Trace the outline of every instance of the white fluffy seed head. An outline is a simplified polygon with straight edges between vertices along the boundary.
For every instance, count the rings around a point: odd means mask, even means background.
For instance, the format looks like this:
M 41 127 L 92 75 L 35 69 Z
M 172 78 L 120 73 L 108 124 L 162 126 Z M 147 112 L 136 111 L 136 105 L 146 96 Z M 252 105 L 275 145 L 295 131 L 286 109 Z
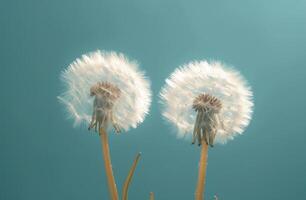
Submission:
M 83 123 L 87 125 L 90 123 L 93 110 L 93 102 L 94 98 L 90 95 L 90 91 L 91 87 L 98 83 L 105 82 L 115 85 L 120 89 L 120 95 L 113 108 L 113 114 L 116 119 L 117 124 L 126 131 L 131 127 L 136 128 L 138 124 L 142 122 L 149 111 L 149 109 L 151 102 L 151 96 L 150 83 L 145 76 L 143 72 L 138 69 L 138 65 L 135 61 L 131 61 L 122 54 L 114 52 L 97 51 L 82 56 L 69 65 L 61 74 L 61 79 L 64 84 L 65 88 L 64 92 L 58 98 L 66 107 L 66 109 L 70 117 L 74 120 L 74 124 L 77 125 Z
M 219 114 L 224 126 L 218 130 L 215 140 L 216 143 L 225 143 L 229 140 L 231 140 L 237 135 L 242 133 L 249 123 L 252 113 L 253 106 L 252 97 L 252 91 L 244 79 L 239 72 L 229 68 L 220 62 L 209 62 L 205 61 L 196 61 L 180 67 L 174 71 L 166 81 L 165 85 L 162 89 L 160 93 L 163 117 L 172 124 L 173 124 L 177 131 L 179 137 L 191 137 L 193 130 L 197 112 L 193 108 L 193 102 L 196 97 L 202 94 L 206 94 L 211 95 L 219 99 L 222 103 L 222 107 Z

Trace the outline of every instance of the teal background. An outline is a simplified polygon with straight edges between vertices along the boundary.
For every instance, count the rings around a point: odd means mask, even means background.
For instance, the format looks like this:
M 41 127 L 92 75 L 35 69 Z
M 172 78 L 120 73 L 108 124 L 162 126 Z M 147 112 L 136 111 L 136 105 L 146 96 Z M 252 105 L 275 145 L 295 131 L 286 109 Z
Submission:
M 109 199 L 104 171 L 99 138 L 88 133 L 85 127 L 73 128 L 71 121 L 65 119 L 63 106 L 59 104 L 56 97 L 62 90 L 62 85 L 59 79 L 60 72 L 81 54 L 99 49 L 119 51 L 138 61 L 151 79 L 154 96 L 150 114 L 138 128 L 118 136 L 110 133 L 110 141 L 113 166 L 119 190 L 121 191 L 122 185 L 134 157 L 139 150 L 143 153 L 130 189 L 130 199 L 148 199 L 150 190 L 155 192 L 156 200 L 182 200 L 193 199 L 197 174 L 197 167 L 200 149 L 186 141 L 177 139 L 169 125 L 161 119 L 158 93 L 168 75 L 178 66 L 194 59 L 218 59 L 235 66 L 248 80 L 254 91 L 255 111 L 250 125 L 243 135 L 225 145 L 217 145 L 209 154 L 206 194 L 207 199 L 212 199 L 214 194 L 218 194 L 221 200 L 251 200 L 266 199 L 273 200 L 296 199 L 306 199 L 306 124 L 305 119 L 306 103 L 306 1 L 298 0 L 235 0 L 231 1 L 211 0 L 156 0 L 152 1 L 138 0 L 121 1 L 115 0 L 0 0 L 0 93 L 0 200 L 60 200 Z

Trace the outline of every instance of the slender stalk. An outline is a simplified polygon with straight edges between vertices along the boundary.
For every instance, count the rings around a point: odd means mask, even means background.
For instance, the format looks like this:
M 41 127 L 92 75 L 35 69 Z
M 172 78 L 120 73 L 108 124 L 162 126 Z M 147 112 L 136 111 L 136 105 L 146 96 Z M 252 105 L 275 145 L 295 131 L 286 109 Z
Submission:
M 134 161 L 132 166 L 126 179 L 123 187 L 122 196 L 122 200 L 128 200 L 128 192 L 129 186 L 133 176 L 135 170 L 138 162 L 140 158 L 141 154 L 142 153 L 138 153 Z
M 195 200 L 204 200 L 203 196 L 205 187 L 206 172 L 207 162 L 208 146 L 204 139 L 202 139 L 201 155 L 200 158 L 199 167 L 198 176 L 198 180 L 195 195 Z
M 105 169 L 108 183 L 109 193 L 110 191 L 110 196 L 112 200 L 118 200 L 118 194 L 116 185 L 115 180 L 113 175 L 112 166 L 111 162 L 110 155 L 109 147 L 107 134 L 103 128 L 100 128 L 100 137 L 102 145 L 102 150 L 104 161 Z
M 150 200 L 154 200 L 154 193 L 152 192 L 150 192 Z

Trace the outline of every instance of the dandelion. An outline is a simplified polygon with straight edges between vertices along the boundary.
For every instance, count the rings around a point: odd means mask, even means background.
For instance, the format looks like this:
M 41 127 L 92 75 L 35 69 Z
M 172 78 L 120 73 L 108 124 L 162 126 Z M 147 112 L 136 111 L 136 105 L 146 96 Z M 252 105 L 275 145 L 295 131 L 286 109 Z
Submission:
M 142 71 L 138 70 L 138 65 L 135 61 L 131 61 L 122 54 L 111 52 L 97 51 L 83 56 L 69 65 L 67 69 L 62 72 L 61 78 L 65 86 L 65 92 L 57 98 L 66 106 L 67 113 L 74 121 L 74 125 L 86 124 L 89 130 L 94 130 L 99 133 L 101 140 L 105 167 L 111 199 L 118 200 L 118 192 L 113 174 L 109 150 L 108 138 L 106 131 L 113 127 L 116 133 L 129 130 L 129 128 L 136 128 L 144 119 L 149 110 L 151 98 L 150 84 Z M 140 156 L 140 154 L 135 162 L 134 170 Z M 129 184 L 127 184 L 126 191 Z
M 215 143 L 219 143 L 223 144 L 232 139 L 236 136 L 242 133 L 249 123 L 251 117 L 253 105 L 252 100 L 252 93 L 250 88 L 239 72 L 232 69 L 219 62 L 212 62 L 202 61 L 198 62 L 192 62 L 175 70 L 167 80 L 165 85 L 160 92 L 161 101 L 163 106 L 162 116 L 176 128 L 178 137 L 192 138 L 192 144 L 197 142 L 199 146 L 202 144 L 198 180 L 195 196 L 196 200 L 203 199 L 206 172 L 208 145 L 213 147 Z

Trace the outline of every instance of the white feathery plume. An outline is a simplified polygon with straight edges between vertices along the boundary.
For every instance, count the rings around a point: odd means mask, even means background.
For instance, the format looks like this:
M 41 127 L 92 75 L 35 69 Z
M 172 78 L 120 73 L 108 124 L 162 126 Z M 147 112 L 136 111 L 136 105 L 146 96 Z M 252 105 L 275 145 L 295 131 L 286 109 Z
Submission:
M 67 69 L 62 72 L 61 78 L 65 86 L 64 93 L 57 98 L 64 104 L 69 115 L 74 121 L 76 125 L 83 123 L 89 124 L 92 118 L 94 98 L 91 92 L 91 87 L 98 83 L 104 84 L 104 83 L 112 85 L 119 88 L 120 95 L 116 100 L 112 108 L 112 114 L 116 119 L 116 124 L 122 129 L 126 131 L 131 127 L 136 128 L 139 123 L 143 122 L 144 119 L 149 110 L 151 102 L 151 95 L 150 84 L 143 72 L 138 69 L 138 65 L 135 61 L 131 61 L 122 54 L 113 52 L 97 51 L 87 54 L 86 54 L 79 58 L 69 65 Z
M 247 83 L 237 70 L 231 69 L 219 61 L 209 62 L 205 61 L 195 61 L 177 68 L 166 81 L 165 85 L 160 92 L 161 102 L 163 106 L 162 113 L 165 119 L 171 123 L 177 128 L 178 137 L 191 137 L 194 128 L 197 114 L 193 107 L 195 98 L 202 94 L 207 94 L 220 100 L 222 104 L 222 107 L 219 113 L 219 118 L 222 123 L 222 128 L 220 128 L 216 131 L 215 142 L 218 143 L 225 143 L 229 140 L 232 140 L 237 134 L 241 134 L 249 123 L 251 117 L 253 105 L 252 98 L 252 92 Z

